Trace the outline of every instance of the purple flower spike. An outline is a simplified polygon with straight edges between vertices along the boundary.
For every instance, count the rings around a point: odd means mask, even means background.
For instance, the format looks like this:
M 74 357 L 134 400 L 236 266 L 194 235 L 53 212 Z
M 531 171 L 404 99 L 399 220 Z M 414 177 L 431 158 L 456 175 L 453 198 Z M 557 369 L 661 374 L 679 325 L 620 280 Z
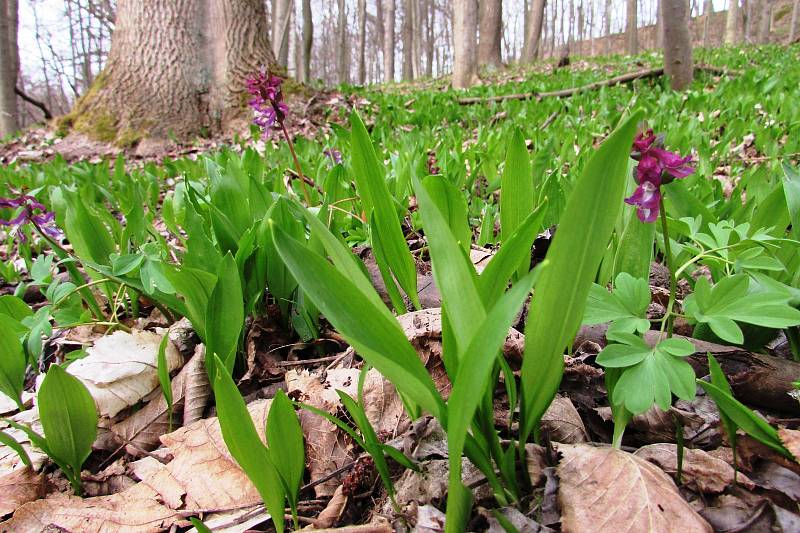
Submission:
M 652 129 L 638 135 L 634 141 L 632 148 L 632 158 L 639 162 L 636 168 L 635 179 L 638 185 L 633 195 L 625 199 L 626 203 L 637 206 L 637 215 L 642 222 L 654 222 L 658 216 L 662 194 L 660 190 L 661 186 L 670 182 L 675 179 L 682 179 L 694 172 L 694 168 L 690 166 L 692 161 L 691 156 L 683 157 L 676 153 L 668 151 L 663 148 L 663 141 L 661 137 L 654 135 Z
M 55 213 L 47 211 L 44 205 L 37 201 L 34 197 L 27 195 L 21 195 L 16 198 L 0 198 L 0 208 L 4 208 L 15 209 L 22 208 L 20 212 L 12 219 L 8 220 L 0 219 L 0 226 L 11 227 L 10 235 L 18 235 L 20 242 L 25 242 L 26 238 L 24 232 L 21 231 L 21 227 L 27 224 L 31 223 L 46 235 L 59 241 L 62 237 L 62 232 L 54 225 Z
M 248 92 L 253 98 L 249 101 L 249 105 L 255 113 L 254 124 L 258 125 L 266 135 L 276 122 L 282 125 L 288 113 L 288 107 L 284 102 L 281 88 L 282 78 L 267 73 L 263 71 L 246 81 L 246 87 Z
M 342 155 L 340 151 L 335 148 L 330 148 L 332 149 L 327 149 L 323 150 L 323 154 L 331 159 L 334 164 L 342 164 Z

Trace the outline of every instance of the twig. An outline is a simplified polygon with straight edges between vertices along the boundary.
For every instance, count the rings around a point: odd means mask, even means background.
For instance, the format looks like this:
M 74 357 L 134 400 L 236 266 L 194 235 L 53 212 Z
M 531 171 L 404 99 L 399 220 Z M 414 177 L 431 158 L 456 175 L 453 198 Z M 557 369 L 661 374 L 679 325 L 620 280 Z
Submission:
M 458 99 L 458 104 L 467 105 L 479 103 L 501 102 L 509 100 L 521 100 L 534 99 L 539 100 L 550 97 L 560 98 L 572 96 L 579 93 L 604 87 L 608 87 L 637 80 L 662 76 L 664 72 L 663 67 L 644 69 L 614 77 L 606 80 L 590 83 L 582 86 L 546 92 L 519 93 L 489 97 L 467 97 Z M 719 75 L 740 75 L 739 71 L 704 65 L 696 65 L 694 70 Z
M 33 98 L 26 93 L 21 89 L 19 87 L 15 87 L 15 91 L 16 95 L 20 97 L 24 101 L 40 109 L 43 113 L 45 120 L 50 120 L 54 117 L 47 106 L 42 102 Z

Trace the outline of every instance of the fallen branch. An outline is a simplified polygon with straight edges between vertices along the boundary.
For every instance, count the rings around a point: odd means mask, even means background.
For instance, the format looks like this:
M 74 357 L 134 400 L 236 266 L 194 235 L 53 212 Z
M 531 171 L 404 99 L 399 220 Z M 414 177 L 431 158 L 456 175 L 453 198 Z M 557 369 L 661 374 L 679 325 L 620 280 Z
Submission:
M 546 92 L 519 93 L 489 97 L 467 97 L 458 99 L 458 104 L 467 105 L 479 103 L 500 102 L 510 100 L 522 100 L 533 99 L 540 100 L 544 98 L 553 97 L 557 98 L 568 97 L 579 93 L 604 87 L 608 87 L 637 80 L 658 77 L 664 74 L 663 67 L 644 69 L 614 77 L 606 80 L 600 81 L 577 87 Z M 707 72 L 716 75 L 739 75 L 739 72 L 718 67 L 703 65 L 695 65 L 695 71 Z
M 15 87 L 15 93 L 24 101 L 40 109 L 43 113 L 45 120 L 51 120 L 53 116 L 47 106 L 42 102 L 33 98 L 25 93 L 21 88 Z

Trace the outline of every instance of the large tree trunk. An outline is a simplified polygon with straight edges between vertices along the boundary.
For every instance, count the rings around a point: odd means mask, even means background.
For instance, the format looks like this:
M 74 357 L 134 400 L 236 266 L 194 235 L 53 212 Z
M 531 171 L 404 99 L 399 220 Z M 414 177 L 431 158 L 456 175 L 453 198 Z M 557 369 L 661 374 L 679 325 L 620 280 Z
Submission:
M 726 18 L 725 37 L 725 43 L 730 45 L 738 43 L 739 38 L 740 14 L 739 4 L 739 0 L 729 0 L 729 5 Z
M 502 34 L 502 0 L 480 0 L 479 29 L 478 64 L 482 66 L 498 67 L 502 66 L 501 46 Z
M 302 0 L 302 7 L 303 25 L 302 34 L 303 48 L 301 77 L 302 81 L 306 83 L 310 82 L 310 65 L 313 40 L 313 17 L 311 7 L 311 0 Z
M 757 43 L 764 44 L 769 42 L 772 5 L 771 0 L 760 0 L 758 12 Z
M 800 0 L 794 0 L 791 19 L 790 23 L 789 38 L 790 43 L 794 42 L 798 37 L 798 27 L 800 24 Z
M 396 0 L 386 0 L 384 27 L 383 58 L 384 81 L 389 82 L 394 80 L 395 62 L 395 28 L 396 6 Z
M 16 132 L 18 128 L 18 122 L 17 103 L 15 91 L 18 77 L 19 65 L 19 55 L 17 43 L 18 15 L 18 7 L 17 0 L 0 0 L 0 139 Z
M 279 64 L 284 67 L 288 66 L 290 24 L 292 8 L 292 0 L 273 0 L 272 5 L 272 46 L 274 55 Z
M 633 55 L 638 54 L 638 28 L 637 5 L 637 0 L 627 0 L 626 5 L 626 35 L 627 51 L 629 55 Z
M 612 0 L 605 0 L 604 13 L 604 34 L 606 37 L 604 47 L 604 54 L 607 55 L 610 53 L 611 47 L 611 26 Z
M 435 51 L 435 28 L 436 12 L 434 2 L 434 0 L 427 0 L 425 4 L 425 8 L 427 12 L 427 33 L 425 45 L 426 59 L 426 70 L 425 68 L 426 77 L 431 78 L 433 77 L 433 66 Z
M 416 79 L 422 76 L 421 67 L 421 40 L 423 28 L 423 20 L 420 11 L 420 1 L 416 0 L 411 3 L 411 10 L 412 46 L 411 48 L 412 52 L 411 56 L 412 62 L 412 78 Z
M 710 20 L 713 13 L 713 0 L 705 0 L 704 4 L 703 13 L 703 30 L 702 37 L 703 47 L 706 48 L 709 46 L 709 40 Z
M 358 4 L 357 8 L 358 14 L 358 21 L 359 27 L 358 32 L 358 82 L 360 85 L 364 85 L 366 80 L 366 58 L 365 54 L 366 34 L 366 0 L 358 0 Z
M 336 34 L 337 34 L 337 73 L 338 83 L 342 84 L 349 82 L 349 69 L 347 47 L 347 28 L 346 7 L 345 0 L 338 0 L 338 14 Z
M 682 90 L 690 84 L 693 78 L 692 47 L 691 36 L 689 30 L 689 15 L 686 0 L 661 0 L 659 17 L 663 20 L 664 42 L 664 65 L 665 73 L 669 76 L 672 89 L 677 90 Z
M 477 0 L 453 0 L 453 19 L 454 63 L 452 85 L 456 89 L 466 88 L 472 85 L 476 77 Z
M 537 59 L 540 55 L 540 45 L 546 0 L 534 0 L 528 16 L 527 32 L 525 35 L 522 56 L 522 62 L 527 63 L 531 63 Z
M 405 0 L 403 7 L 403 19 L 401 31 L 401 37 L 403 52 L 402 75 L 402 79 L 407 81 L 413 79 L 413 30 L 413 4 L 415 0 Z
M 279 71 L 267 38 L 264 0 L 118 0 L 116 25 L 106 66 L 87 93 L 62 121 L 62 125 L 101 140 L 128 146 L 144 137 L 165 137 L 169 134 L 185 139 L 204 131 L 220 131 L 245 114 L 245 79 L 263 67 Z

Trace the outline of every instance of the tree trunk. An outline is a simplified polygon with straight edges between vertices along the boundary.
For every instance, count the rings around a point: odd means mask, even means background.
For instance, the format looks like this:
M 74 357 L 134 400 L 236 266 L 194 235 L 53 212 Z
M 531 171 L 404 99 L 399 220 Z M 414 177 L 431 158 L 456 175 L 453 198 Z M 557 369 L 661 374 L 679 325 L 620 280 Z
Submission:
M 221 131 L 233 120 L 245 116 L 245 79 L 262 67 L 279 71 L 266 36 L 266 22 L 264 0 L 118 0 L 116 25 L 106 66 L 87 93 L 60 124 L 104 141 L 113 141 L 121 145 L 133 144 L 143 137 L 165 137 L 169 134 L 185 139 L 206 130 Z
M 389 82 L 394 80 L 395 62 L 395 22 L 396 0 L 386 0 L 384 28 L 383 59 L 384 81 Z
M 474 83 L 476 76 L 476 61 L 477 5 L 477 0 L 453 0 L 453 40 L 454 60 L 452 84 L 454 88 L 461 89 L 469 87 Z
M 433 68 L 435 52 L 435 27 L 436 17 L 435 0 L 427 0 L 426 4 L 426 8 L 428 11 L 428 19 L 426 46 L 426 76 L 432 79 L 434 71 Z
M 791 19 L 790 25 L 789 36 L 789 42 L 792 43 L 797 39 L 798 35 L 798 27 L 800 24 L 800 0 L 794 0 Z
M 663 23 L 662 10 L 661 6 L 662 0 L 656 0 L 656 17 L 655 40 L 655 48 L 663 48 L 664 44 L 664 27 Z
M 760 0 L 758 25 L 757 38 L 757 42 L 760 44 L 765 44 L 769 42 L 771 18 L 772 4 L 770 0 Z
M 358 0 L 358 4 L 357 8 L 358 12 L 358 22 L 359 26 L 358 35 L 358 82 L 360 85 L 364 85 L 366 80 L 366 58 L 365 54 L 366 34 L 366 0 Z
M 689 30 L 689 15 L 686 0 L 661 0 L 660 5 L 661 9 L 659 14 L 663 20 L 664 42 L 664 68 L 673 90 L 682 90 L 690 84 L 693 78 L 692 49 L 691 36 Z
M 637 8 L 637 0 L 627 0 L 626 5 L 626 35 L 627 51 L 629 55 L 634 55 L 638 54 L 638 31 Z
M 292 0 L 273 0 L 272 5 L 272 46 L 274 55 L 280 65 L 284 67 L 288 67 L 289 40 L 290 28 L 290 17 L 292 10 Z
M 349 82 L 349 70 L 347 48 L 347 24 L 345 0 L 338 0 L 337 40 L 337 81 L 341 84 Z
M 703 13 L 703 30 L 702 37 L 703 47 L 706 48 L 709 46 L 709 38 L 710 20 L 713 13 L 713 0 L 705 0 L 704 4 Z
M 17 83 L 19 67 L 19 54 L 17 42 L 18 18 L 18 5 L 17 0 L 0 0 L 0 138 L 14 134 L 18 128 L 17 100 L 15 90 Z
M 411 17 L 412 37 L 412 52 L 411 56 L 412 60 L 412 78 L 416 79 L 422 76 L 421 68 L 421 38 L 423 30 L 423 24 L 420 9 L 420 0 L 412 1 Z
M 311 82 L 310 71 L 310 65 L 313 40 L 313 17 L 311 7 L 311 0 L 302 0 L 302 14 L 303 18 L 302 41 L 303 46 L 302 65 L 302 80 L 306 83 Z
M 739 0 L 729 0 L 729 5 L 726 18 L 725 37 L 725 43 L 730 45 L 738 43 L 739 38 L 740 15 L 739 12 Z
M 534 0 L 530 11 L 529 22 L 527 27 L 528 31 L 525 36 L 525 42 L 522 54 L 522 62 L 527 63 L 533 63 L 540 54 L 540 45 L 546 0 Z
M 480 0 L 479 29 L 478 62 L 480 66 L 502 67 L 501 45 L 502 35 L 502 0 Z
M 604 35 L 606 36 L 604 48 L 604 54 L 606 55 L 610 54 L 611 46 L 611 15 L 612 11 L 611 7 L 612 3 L 612 0 L 605 0 L 604 21 Z
M 403 21 L 401 31 L 401 36 L 403 51 L 402 79 L 408 81 L 413 79 L 413 56 L 413 4 L 415 0 L 405 0 L 403 7 Z

